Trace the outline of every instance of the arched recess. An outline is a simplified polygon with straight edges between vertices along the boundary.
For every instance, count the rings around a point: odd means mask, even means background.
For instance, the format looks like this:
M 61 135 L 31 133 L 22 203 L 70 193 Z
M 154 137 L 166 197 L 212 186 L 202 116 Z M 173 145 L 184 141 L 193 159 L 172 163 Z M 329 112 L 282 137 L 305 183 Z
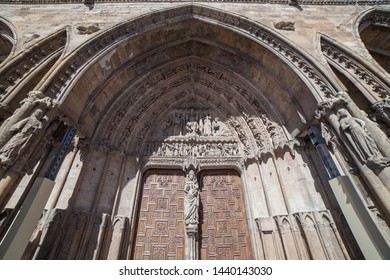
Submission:
M 15 50 L 17 44 L 17 40 L 16 29 L 8 21 L 1 17 L 0 18 L 0 66 L 2 66 L 9 57 L 11 57 Z
M 383 69 L 389 73 L 390 73 L 390 24 L 389 25 L 390 12 L 389 10 L 381 9 L 373 9 L 368 12 L 364 13 L 356 22 L 356 28 L 361 40 L 370 54 Z
M 67 211 L 88 213 L 92 218 L 103 214 L 129 219 L 128 243 L 133 245 L 134 227 L 139 207 L 143 172 L 152 169 L 183 169 L 188 160 L 195 158 L 201 169 L 238 170 L 242 178 L 243 192 L 251 240 L 254 250 L 253 257 L 259 258 L 254 221 L 260 212 L 253 214 L 258 202 L 249 205 L 252 198 L 247 183 L 249 179 L 254 181 L 251 191 L 258 191 L 262 183 L 258 173 L 272 168 L 266 179 L 271 193 L 276 195 L 274 213 L 263 214 L 268 218 L 288 212 L 284 202 L 278 172 L 302 182 L 300 190 L 290 189 L 286 199 L 299 199 L 289 210 L 293 213 L 325 208 L 312 179 L 306 180 L 302 170 L 307 168 L 302 157 L 292 151 L 299 143 L 293 139 L 312 119 L 318 102 L 335 94 L 339 90 L 326 76 L 321 66 L 302 51 L 269 28 L 223 11 L 195 5 L 185 5 L 180 7 L 146 15 L 114 27 L 102 33 L 70 54 L 41 89 L 46 95 L 57 99 L 60 109 L 67 117 L 67 123 L 77 128 L 81 141 L 82 164 L 76 166 L 80 172 L 76 183 L 69 187 L 68 197 L 73 196 L 66 203 Z M 78 256 L 86 256 L 91 248 L 86 242 L 102 234 L 90 218 L 83 227 L 80 239 Z M 127 259 L 131 257 L 132 247 L 120 249 Z M 264 160 L 261 155 L 275 154 L 277 148 L 279 155 L 275 160 L 268 155 Z M 291 164 L 298 172 L 289 173 Z M 266 161 L 262 167 L 255 165 L 262 160 Z M 313 197 L 318 198 L 319 204 L 315 205 Z M 103 237 L 99 246 L 109 238 Z M 252 164 L 248 172 L 245 164 Z M 119 249 L 111 248 L 116 255 Z M 299 163 L 294 161 L 294 155 L 298 158 Z
M 290 116 L 285 115 L 285 119 L 300 124 L 303 119 L 310 119 L 311 108 L 321 99 L 335 92 L 335 87 L 325 78 L 321 66 L 313 61 L 300 50 L 292 47 L 284 38 L 268 28 L 222 11 L 193 5 L 186 5 L 181 7 L 162 11 L 147 15 L 112 28 L 80 48 L 64 62 L 64 67 L 53 77 L 45 90 L 47 95 L 56 96 L 62 100 L 62 108 L 70 117 L 79 119 L 74 123 L 87 137 L 91 137 L 100 117 L 93 114 L 107 111 L 106 105 L 112 100 L 117 100 L 120 95 L 118 87 L 113 91 L 108 92 L 113 83 L 123 84 L 119 78 L 125 79 L 130 83 L 140 76 L 150 72 L 156 65 L 161 65 L 184 56 L 207 56 L 211 53 L 218 55 L 209 58 L 241 75 L 245 79 L 262 92 L 274 105 L 281 104 L 277 111 L 285 112 L 284 108 L 293 107 L 296 112 Z M 227 53 L 233 54 L 232 59 L 224 61 L 223 56 Z M 295 124 L 286 125 L 292 133 L 295 129 Z M 218 52 L 209 52 L 207 48 L 220 50 Z M 275 85 L 279 87 L 276 92 L 272 89 Z M 288 101 L 276 102 L 283 98 Z M 84 108 L 91 110 L 86 112 Z

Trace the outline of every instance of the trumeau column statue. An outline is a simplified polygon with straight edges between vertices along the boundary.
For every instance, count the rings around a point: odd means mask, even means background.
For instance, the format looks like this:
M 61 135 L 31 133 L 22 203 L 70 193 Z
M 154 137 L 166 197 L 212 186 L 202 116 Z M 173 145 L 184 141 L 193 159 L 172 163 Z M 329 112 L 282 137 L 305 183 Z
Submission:
M 199 188 L 196 176 L 194 170 L 191 169 L 188 173 L 186 178 L 185 191 L 185 222 L 186 226 L 193 225 L 198 225 L 199 221 Z
M 199 186 L 197 181 L 196 170 L 192 164 L 186 171 L 186 181 L 184 191 L 185 191 L 184 210 L 184 218 L 186 229 L 186 260 L 194 260 L 198 259 L 198 236 L 199 214 Z

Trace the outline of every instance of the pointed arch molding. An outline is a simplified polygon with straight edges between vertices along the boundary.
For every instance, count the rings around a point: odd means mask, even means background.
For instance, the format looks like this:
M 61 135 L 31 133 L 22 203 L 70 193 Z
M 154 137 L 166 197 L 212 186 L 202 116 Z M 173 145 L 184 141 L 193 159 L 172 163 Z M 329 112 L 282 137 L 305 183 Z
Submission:
M 342 73 L 344 73 L 362 92 L 366 94 L 368 99 L 373 103 L 389 95 L 390 91 L 389 76 L 369 66 L 369 63 L 365 62 L 365 60 L 358 55 L 341 44 L 323 35 L 321 37 L 321 45 L 324 56 L 328 62 Z
M 62 101 L 66 100 L 71 89 L 89 67 L 100 58 L 105 55 L 117 45 L 124 41 L 135 37 L 149 30 L 158 28 L 165 25 L 190 19 L 195 19 L 219 25 L 240 35 L 249 38 L 253 41 L 269 50 L 282 60 L 286 64 L 302 79 L 318 101 L 322 100 L 336 93 L 337 85 L 327 78 L 325 72 L 320 64 L 312 60 L 310 56 L 294 46 L 280 35 L 268 28 L 257 23 L 252 22 L 242 17 L 236 16 L 220 10 L 203 7 L 199 5 L 185 5 L 180 7 L 162 11 L 142 16 L 123 24 L 118 25 L 96 37 L 76 50 L 64 62 L 60 70 L 51 77 L 50 81 L 43 90 L 49 96 L 54 97 Z
M 49 36 L 37 42 L 27 49 L 10 58 L 10 60 L 0 69 L 0 101 L 5 101 L 10 93 L 17 90 L 23 80 L 27 78 L 30 75 L 37 72 L 46 65 L 47 62 L 51 61 L 54 57 L 58 57 L 64 49 L 67 41 L 67 28 L 60 30 Z
M 357 19 L 355 23 L 355 32 L 357 36 L 366 28 L 371 25 L 382 26 L 389 28 L 390 28 L 390 10 L 381 8 L 371 8 L 366 11 L 360 15 Z
M 0 36 L 5 38 L 7 40 L 12 44 L 12 49 L 11 49 L 9 54 L 8 54 L 7 58 L 3 59 L 3 60 L 0 64 L 0 65 L 4 65 L 12 55 L 14 53 L 17 46 L 17 41 L 18 43 L 16 29 L 10 22 L 5 19 L 1 17 L 0 18 Z

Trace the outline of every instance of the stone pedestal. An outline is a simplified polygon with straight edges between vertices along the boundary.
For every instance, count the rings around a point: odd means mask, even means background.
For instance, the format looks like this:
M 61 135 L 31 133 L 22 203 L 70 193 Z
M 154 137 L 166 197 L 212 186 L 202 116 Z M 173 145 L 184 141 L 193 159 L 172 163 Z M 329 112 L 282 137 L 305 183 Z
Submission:
M 197 260 L 198 258 L 198 225 L 196 224 L 190 224 L 186 226 L 186 260 Z

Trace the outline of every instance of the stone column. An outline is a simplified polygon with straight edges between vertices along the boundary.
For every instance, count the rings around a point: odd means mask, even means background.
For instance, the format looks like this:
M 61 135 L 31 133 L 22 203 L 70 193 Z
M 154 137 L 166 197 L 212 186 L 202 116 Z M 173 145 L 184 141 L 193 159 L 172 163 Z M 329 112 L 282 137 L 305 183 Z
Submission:
M 186 227 L 186 260 L 194 260 L 198 259 L 198 235 L 199 213 L 199 186 L 197 181 L 196 172 L 196 167 L 190 165 L 186 170 L 186 182 L 185 186 L 184 215 L 184 219 Z
M 9 169 L 4 175 L 2 179 L 0 181 L 0 209 L 2 209 L 7 199 L 8 195 L 16 181 L 18 180 L 20 174 L 14 170 L 13 169 Z
M 346 149 L 355 163 L 374 196 L 379 204 L 383 209 L 387 218 L 390 219 L 390 192 L 385 188 L 390 175 L 388 174 L 389 168 L 387 167 L 389 159 L 387 155 L 390 151 L 390 147 L 385 155 L 378 147 L 383 148 L 389 144 L 385 140 L 381 142 L 381 146 L 377 143 L 376 139 L 383 137 L 377 134 L 376 138 L 372 137 L 367 125 L 366 131 L 359 118 L 354 116 L 357 114 L 355 107 L 352 114 L 348 109 L 357 106 L 352 104 L 347 105 L 345 99 L 343 95 L 341 98 L 337 98 L 320 103 L 317 112 L 317 119 L 326 118 L 330 124 L 334 129 L 338 136 L 345 145 Z M 351 131 L 356 128 L 357 132 Z M 380 176 L 376 175 L 381 172 Z M 387 179 L 382 178 L 387 176 Z M 361 111 L 359 114 L 363 114 Z

